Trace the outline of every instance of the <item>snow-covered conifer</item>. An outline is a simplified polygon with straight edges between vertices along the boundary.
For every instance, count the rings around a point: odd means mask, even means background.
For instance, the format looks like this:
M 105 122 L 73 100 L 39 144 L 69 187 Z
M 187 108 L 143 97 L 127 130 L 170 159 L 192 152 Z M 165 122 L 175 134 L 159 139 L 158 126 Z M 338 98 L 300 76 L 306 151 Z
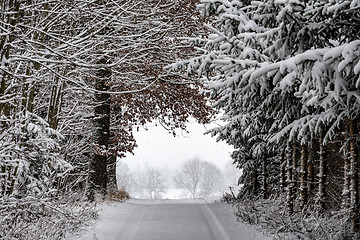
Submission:
M 302 147 L 302 162 L 300 174 L 298 174 L 297 159 L 287 164 L 287 168 L 295 178 L 288 176 L 288 205 L 292 208 L 293 190 L 305 191 L 305 169 L 309 170 L 307 174 L 311 180 L 315 170 L 319 183 L 318 195 L 321 203 L 326 203 L 326 176 L 328 167 L 334 168 L 335 162 L 327 161 L 325 150 L 331 150 L 337 147 L 332 143 L 340 137 L 344 122 L 359 119 L 359 99 L 360 49 L 359 44 L 360 34 L 359 1 L 353 0 L 315 1 L 297 1 L 293 0 L 277 1 L 232 1 L 202 0 L 199 7 L 205 16 L 215 16 L 213 22 L 205 26 L 212 32 L 201 49 L 200 55 L 190 60 L 183 60 L 171 66 L 172 70 L 191 69 L 187 74 L 197 73 L 211 87 L 216 103 L 212 106 L 222 110 L 225 124 L 210 131 L 214 135 L 234 146 L 236 150 L 233 156 L 244 170 L 242 178 L 246 178 L 244 188 L 253 183 L 259 184 L 254 178 L 258 176 L 261 156 L 274 153 L 280 159 L 281 153 L 288 142 L 296 148 Z M 351 171 L 347 174 L 352 178 L 353 196 L 352 210 L 354 219 L 359 217 L 357 207 L 357 171 Z M 306 161 L 304 148 L 308 149 L 308 159 L 322 159 L 320 166 L 314 166 L 315 161 Z M 294 183 L 300 175 L 303 181 L 299 189 L 295 189 Z M 352 156 L 358 154 L 357 145 L 353 141 Z M 357 163 L 353 162 L 352 169 L 358 169 Z M 304 191 L 301 200 L 305 202 L 306 196 Z M 274 162 L 267 162 L 270 170 Z M 359 226 L 354 220 L 354 230 Z M 349 139 L 356 137 L 350 134 Z M 311 182 L 308 187 L 314 186 Z

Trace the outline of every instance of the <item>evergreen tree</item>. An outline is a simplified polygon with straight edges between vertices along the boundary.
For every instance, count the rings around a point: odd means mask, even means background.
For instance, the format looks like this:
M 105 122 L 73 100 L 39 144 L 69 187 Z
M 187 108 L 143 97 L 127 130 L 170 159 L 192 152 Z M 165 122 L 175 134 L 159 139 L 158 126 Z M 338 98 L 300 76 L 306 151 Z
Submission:
M 208 83 L 216 100 L 214 107 L 223 110 L 225 125 L 211 130 L 211 133 L 235 146 L 234 158 L 243 168 L 244 189 L 257 189 L 259 175 L 265 176 L 264 167 L 260 168 L 262 159 L 272 153 L 281 159 L 283 149 L 288 145 L 286 157 L 287 178 L 286 183 L 287 198 L 290 214 L 296 211 L 293 201 L 299 190 L 301 203 L 305 204 L 307 197 L 305 191 L 305 169 L 310 169 L 308 176 L 312 179 L 314 161 L 305 162 L 305 148 L 307 147 L 310 159 L 315 158 L 320 160 L 315 170 L 318 174 L 317 180 L 319 184 L 317 198 L 320 208 L 325 209 L 327 203 L 325 186 L 329 184 L 328 169 L 335 164 L 329 160 L 329 151 L 336 146 L 332 142 L 340 137 L 344 122 L 359 119 L 359 93 L 358 89 L 360 68 L 359 27 L 359 1 L 271 1 L 210 1 L 204 0 L 199 7 L 206 16 L 215 16 L 213 22 L 207 26 L 212 32 L 201 49 L 202 53 L 197 57 L 179 62 L 170 66 L 174 70 L 187 69 L 186 74 L 197 74 Z M 358 211 L 358 150 L 354 132 L 349 130 L 348 139 L 350 147 L 350 184 L 351 208 L 354 230 L 358 229 Z M 267 169 L 277 169 L 275 162 L 267 161 Z M 299 152 L 301 156 L 300 172 L 298 172 Z M 298 179 L 301 183 L 297 186 Z

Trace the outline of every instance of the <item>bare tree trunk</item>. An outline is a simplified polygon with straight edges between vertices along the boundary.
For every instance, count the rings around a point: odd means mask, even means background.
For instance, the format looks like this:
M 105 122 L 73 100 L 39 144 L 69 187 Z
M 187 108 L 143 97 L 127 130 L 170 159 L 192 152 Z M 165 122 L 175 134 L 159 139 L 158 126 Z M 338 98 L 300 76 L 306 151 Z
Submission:
M 343 206 L 345 209 L 349 208 L 350 204 L 350 174 L 349 176 L 350 170 L 350 161 L 351 157 L 350 154 L 349 147 L 346 142 L 349 138 L 350 133 L 349 132 L 349 121 L 350 120 L 346 119 L 344 121 L 344 131 L 345 135 L 344 137 L 344 141 L 346 144 L 345 149 L 343 149 L 344 158 L 343 156 L 344 162 L 344 173 L 343 192 L 342 194 L 343 198 Z
M 9 75 L 7 67 L 8 67 L 10 55 L 12 47 L 12 42 L 14 42 L 17 34 L 14 34 L 16 28 L 18 24 L 21 20 L 20 11 L 20 7 L 21 1 L 12 0 L 1 3 L 0 14 L 7 12 L 7 17 L 3 17 L 4 22 L 2 22 L 10 28 L 5 31 L 10 30 L 8 34 L 2 30 L 0 36 L 0 99 L 3 101 L 0 101 L 0 118 L 3 116 L 9 117 L 14 106 L 6 101 L 8 99 L 7 94 L 11 95 L 13 90 L 9 89 L 10 82 L 8 77 Z M 14 160 L 16 162 L 15 166 L 9 166 L 0 160 L 1 172 L 0 180 L 1 188 L 0 194 L 7 194 L 9 195 L 13 193 L 15 185 L 15 178 L 13 178 L 17 175 L 18 167 L 18 161 Z M 8 121 L 1 121 L 0 132 L 2 132 L 2 128 L 8 128 Z M 13 161 L 13 155 L 5 158 L 9 158 L 9 160 Z
M 49 104 L 47 117 L 49 125 L 54 129 L 57 129 L 58 123 L 58 115 L 60 111 L 61 107 L 62 88 L 62 84 L 58 77 L 56 76 L 53 84 L 50 98 L 50 102 Z
M 286 184 L 286 175 L 285 170 L 286 162 L 284 158 L 286 147 L 281 151 L 280 160 L 280 188 L 281 192 L 285 192 Z
M 117 158 L 115 154 L 112 154 L 108 157 L 107 162 L 107 185 L 108 193 L 111 192 L 109 193 L 116 191 L 117 189 L 116 172 L 116 160 Z
M 314 166 L 313 159 L 313 150 L 309 148 L 308 150 L 307 161 L 307 187 L 308 195 L 309 195 L 313 192 L 315 179 L 314 174 L 314 169 L 313 164 Z
M 87 186 L 86 193 L 88 200 L 93 201 L 95 200 L 95 194 L 99 194 L 103 198 L 107 193 L 107 154 L 109 141 L 110 119 L 110 94 L 106 93 L 109 89 L 108 83 L 111 78 L 111 70 L 103 68 L 99 70 L 98 69 L 95 89 L 103 92 L 96 92 L 95 95 L 96 104 L 95 109 L 95 114 L 93 122 L 93 150 L 92 157 L 90 160 Z M 103 58 L 98 64 L 105 64 L 108 62 Z
M 301 206 L 304 207 L 307 203 L 308 199 L 307 182 L 307 167 L 308 169 L 307 160 L 307 147 L 304 145 L 302 145 L 301 148 L 301 160 L 300 179 L 300 198 Z
M 267 162 L 267 157 L 265 153 L 264 156 L 262 158 L 262 196 L 265 200 L 267 197 L 267 166 L 266 168 Z
M 354 122 L 353 119 L 350 119 L 349 122 L 350 147 L 350 170 L 349 174 L 350 178 L 350 210 L 351 216 L 352 228 L 354 232 L 358 232 L 359 230 L 359 217 L 360 219 L 359 212 L 359 192 L 358 173 L 359 169 L 358 158 L 358 149 L 357 144 L 355 138 L 356 127 Z
M 286 153 L 286 159 L 287 163 L 286 167 L 287 177 L 286 184 L 287 182 L 287 206 L 289 215 L 292 215 L 294 210 L 294 192 L 293 175 L 292 153 L 292 149 L 291 144 L 289 141 L 287 146 Z
M 325 153 L 325 148 L 323 144 L 323 138 L 324 132 L 323 134 L 323 129 L 320 130 L 319 139 L 319 172 L 318 176 L 319 180 L 318 193 L 318 197 L 317 199 L 320 209 L 325 209 L 326 205 L 325 206 L 326 196 L 326 181 L 327 167 L 327 163 Z
M 253 180 L 253 194 L 255 197 L 258 193 L 258 184 L 259 186 L 258 179 L 258 173 L 257 166 L 255 166 Z
M 0 88 L 0 97 L 3 97 L 5 93 L 6 87 L 7 87 L 6 84 L 6 74 L 7 73 L 3 72 L 1 77 Z M 2 113 L 6 111 L 3 111 L 5 107 L 5 103 L 0 103 L 0 116 L 4 115 Z
M 3 100 L 7 99 L 4 98 L 8 85 L 7 79 L 8 73 L 1 69 L 6 69 L 8 64 L 8 60 L 10 55 L 10 50 L 12 46 L 12 42 L 14 41 L 15 37 L 13 33 L 8 34 L 3 34 L 0 39 L 0 97 Z M 13 13 L 9 14 L 7 20 L 6 24 L 10 25 L 10 30 L 13 31 L 18 23 L 19 19 L 21 19 L 20 14 L 20 1 L 11 0 L 6 4 L 5 2 L 5 9 L 1 9 L 4 11 L 8 11 Z M 0 101 L 0 116 L 4 115 L 9 117 L 11 108 L 9 104 L 5 103 L 6 101 Z
M 298 177 L 298 158 L 297 151 L 298 149 L 297 144 L 295 141 L 292 146 L 293 149 L 292 154 L 292 176 L 291 176 L 294 188 L 295 189 L 299 188 L 298 187 L 297 181 Z M 295 192 L 294 193 L 295 195 Z

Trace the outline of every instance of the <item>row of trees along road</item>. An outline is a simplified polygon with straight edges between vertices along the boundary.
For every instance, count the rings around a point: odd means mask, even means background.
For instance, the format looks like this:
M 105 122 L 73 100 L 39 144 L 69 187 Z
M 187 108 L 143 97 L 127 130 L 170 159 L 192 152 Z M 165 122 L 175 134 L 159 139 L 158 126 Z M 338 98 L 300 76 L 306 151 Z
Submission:
M 318 211 L 342 209 L 349 213 L 354 232 L 360 230 L 359 185 L 360 73 L 360 2 L 356 0 L 310 1 L 231 1 L 203 0 L 199 9 L 214 22 L 206 26 L 212 32 L 199 50 L 202 55 L 172 65 L 173 70 L 187 69 L 187 74 L 200 74 L 208 82 L 216 100 L 215 107 L 224 111 L 223 119 L 227 124 L 209 131 L 214 135 L 232 145 L 237 149 L 232 155 L 235 162 L 243 171 L 240 181 L 243 185 L 241 197 L 260 196 L 266 198 L 271 194 L 277 194 L 284 192 L 287 196 L 287 208 L 290 215 L 300 211 L 307 206 L 317 206 Z
M 186 160 L 176 172 L 175 176 L 171 176 L 174 178 L 175 187 L 186 191 L 191 198 L 205 198 L 217 196 L 227 190 L 229 186 L 236 185 L 236 178 L 238 172 L 230 162 L 222 172 L 215 164 L 196 158 Z M 119 161 L 117 165 L 117 179 L 118 187 L 132 196 L 135 194 L 143 196 L 145 191 L 145 197 L 152 199 L 160 199 L 162 194 L 166 192 L 166 189 L 170 187 L 168 180 L 160 170 L 149 167 L 140 172 L 137 171 L 131 172 L 127 164 L 121 161 Z M 231 177 L 231 173 L 235 176 L 235 177 Z
M 203 91 L 201 85 L 164 71 L 163 67 L 178 58 L 188 56 L 191 47 L 181 45 L 175 38 L 179 36 L 196 37 L 203 35 L 204 31 L 196 22 L 202 22 L 193 1 L 179 1 L 162 0 L 158 1 L 118 0 L 80 1 L 7 0 L 0 3 L 0 196 L 14 196 L 21 198 L 27 195 L 42 196 L 86 187 L 86 196 L 92 201 L 97 193 L 103 196 L 115 183 L 115 165 L 116 157 L 133 150 L 136 145 L 132 132 L 133 126 L 156 119 L 171 132 L 175 128 L 182 128 L 190 115 L 202 123 L 208 122 L 213 111 L 207 105 L 207 92 Z

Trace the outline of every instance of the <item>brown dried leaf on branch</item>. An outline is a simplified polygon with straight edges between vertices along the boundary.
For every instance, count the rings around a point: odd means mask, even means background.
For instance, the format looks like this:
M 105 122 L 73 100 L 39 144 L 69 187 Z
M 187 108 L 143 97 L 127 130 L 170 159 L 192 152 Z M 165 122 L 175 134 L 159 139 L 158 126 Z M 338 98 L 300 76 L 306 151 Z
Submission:
M 124 91 L 130 93 L 113 95 L 111 100 L 112 120 L 112 153 L 118 153 L 121 157 L 126 152 L 131 152 L 137 146 L 131 130 L 137 125 L 143 125 L 147 122 L 157 119 L 161 125 L 173 133 L 175 128 L 185 129 L 189 117 L 193 117 L 200 123 L 208 123 L 215 112 L 211 107 L 209 101 L 209 93 L 200 81 L 194 79 L 184 78 L 179 75 L 167 72 L 164 67 L 197 51 L 194 46 L 180 40 L 184 37 L 192 38 L 204 36 L 206 32 L 203 26 L 203 19 L 196 8 L 197 1 L 190 0 L 182 1 L 175 1 L 163 0 L 142 2 L 130 19 L 131 24 L 124 31 L 131 31 L 133 36 L 139 36 L 135 47 L 124 49 L 122 54 L 127 56 L 128 60 L 114 69 L 115 76 L 110 84 L 111 90 L 117 92 Z

